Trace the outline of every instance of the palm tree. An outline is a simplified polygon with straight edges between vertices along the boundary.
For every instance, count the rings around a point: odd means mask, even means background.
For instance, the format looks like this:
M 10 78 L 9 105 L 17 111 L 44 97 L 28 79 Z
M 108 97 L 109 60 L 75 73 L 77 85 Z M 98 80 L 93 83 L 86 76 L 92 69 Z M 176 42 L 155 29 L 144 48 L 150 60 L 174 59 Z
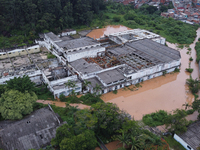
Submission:
M 128 145 L 131 145 L 131 150 L 136 150 L 141 149 L 141 144 L 140 140 L 135 137 L 131 136 L 130 138 L 130 142 L 129 140 Z
M 68 80 L 67 84 L 66 82 L 65 85 L 67 88 L 68 86 L 68 89 L 72 88 L 72 92 L 71 90 L 70 95 L 74 96 L 76 93 L 75 94 L 75 89 L 77 86 L 75 81 Z
M 100 96 L 99 91 L 102 90 L 101 86 L 98 84 L 96 84 L 96 85 L 93 89 L 95 96 L 99 96 L 99 94 Z
M 83 90 L 86 90 L 87 86 L 92 84 L 90 83 L 92 82 L 85 80 L 83 82 Z
M 121 141 L 117 144 L 123 143 L 121 144 L 123 144 L 123 148 L 125 148 L 125 145 L 128 145 L 130 136 L 128 136 L 130 135 L 126 133 L 122 130 L 120 131 L 121 133 L 121 135 L 117 136 L 117 140 Z

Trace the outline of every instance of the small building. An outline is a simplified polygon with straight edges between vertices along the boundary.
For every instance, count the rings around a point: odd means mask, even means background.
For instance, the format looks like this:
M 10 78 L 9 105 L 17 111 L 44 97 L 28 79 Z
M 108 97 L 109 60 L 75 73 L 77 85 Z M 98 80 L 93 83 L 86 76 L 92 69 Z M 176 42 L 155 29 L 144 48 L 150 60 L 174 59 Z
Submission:
M 0 148 L 2 148 L 5 150 L 14 150 L 18 149 L 19 150 L 38 149 L 42 147 L 44 147 L 50 144 L 52 138 L 54 138 L 56 134 L 56 129 L 60 126 L 65 123 L 61 119 L 57 114 L 55 114 L 49 104 L 49 107 L 42 108 L 38 110 L 35 111 L 21 120 L 17 121 L 1 121 L 0 124 Z
M 66 29 L 63 31 L 62 32 L 59 36 L 67 36 L 76 34 L 76 30 L 70 29 Z
M 198 121 L 190 125 L 185 133 L 177 135 L 177 134 L 174 135 L 174 139 L 180 143 L 185 149 L 190 150 L 198 150 L 196 149 L 200 147 L 200 121 Z

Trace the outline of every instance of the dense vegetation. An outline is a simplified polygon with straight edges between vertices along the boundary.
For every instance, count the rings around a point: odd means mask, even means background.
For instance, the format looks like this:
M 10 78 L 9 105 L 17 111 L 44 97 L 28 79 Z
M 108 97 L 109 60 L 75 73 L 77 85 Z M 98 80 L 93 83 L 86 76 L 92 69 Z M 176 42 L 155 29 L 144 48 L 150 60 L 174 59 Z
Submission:
M 31 44 L 33 40 L 37 37 L 37 34 L 41 32 L 52 31 L 57 33 L 63 29 L 70 28 L 75 25 L 89 25 L 95 14 L 99 14 L 101 10 L 105 8 L 103 0 L 47 0 L 11 0 L 7 1 L 3 0 L 0 0 L 0 34 L 3 36 L 0 36 L 0 47 L 5 48 L 12 46 L 21 45 L 25 45 L 21 43 Z
M 197 55 L 196 62 L 199 63 L 200 59 L 200 41 L 196 42 L 195 48 Z M 199 40 L 200 40 L 200 39 L 199 38 Z
M 125 5 L 116 3 L 108 2 L 106 3 L 102 0 L 76 0 L 78 1 L 70 0 L 33 0 L 35 1 L 27 0 L 10 0 L 9 2 L 4 0 L 0 0 L 0 48 L 5 48 L 22 45 L 31 44 L 34 39 L 38 36 L 38 33 L 52 31 L 57 33 L 64 29 L 69 28 L 73 28 L 77 29 L 79 28 L 98 27 L 103 27 L 110 24 L 121 24 L 127 26 L 131 28 L 139 28 L 146 29 L 150 31 L 154 32 L 163 36 L 170 42 L 176 43 L 187 44 L 192 43 L 196 35 L 197 25 L 193 26 L 182 22 L 181 21 L 177 21 L 172 18 L 167 19 L 160 16 L 160 12 L 166 10 L 166 7 L 162 7 L 161 11 L 156 10 L 158 9 L 153 6 L 144 5 L 138 9 L 134 9 L 134 5 Z

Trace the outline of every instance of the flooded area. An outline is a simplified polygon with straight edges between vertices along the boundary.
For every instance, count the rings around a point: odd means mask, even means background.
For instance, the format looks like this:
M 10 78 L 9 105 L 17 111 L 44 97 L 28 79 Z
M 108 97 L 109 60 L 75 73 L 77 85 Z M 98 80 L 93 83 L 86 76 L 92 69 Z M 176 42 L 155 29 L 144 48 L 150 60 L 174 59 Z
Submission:
M 120 25 L 109 25 L 104 28 L 92 30 L 89 34 L 86 35 L 94 39 L 96 39 L 100 38 L 104 36 L 104 34 L 109 34 L 117 32 L 125 31 L 130 29 L 130 28 Z
M 169 112 L 178 108 L 185 108 L 181 105 L 187 103 L 191 104 L 195 97 L 190 93 L 186 84 L 186 79 L 189 79 L 190 73 L 185 72 L 185 68 L 189 68 L 189 59 L 192 55 L 192 57 L 194 59 L 191 63 L 191 67 L 195 70 L 191 74 L 193 78 L 199 78 L 198 65 L 196 62 L 196 52 L 194 48 L 197 41 L 200 36 L 200 28 L 197 31 L 197 36 L 194 42 L 189 46 L 192 50 L 190 55 L 186 54 L 188 50 L 185 48 L 181 49 L 177 48 L 176 44 L 167 43 L 168 46 L 174 49 L 179 49 L 181 55 L 181 66 L 180 73 L 173 73 L 162 76 L 150 80 L 144 81 L 141 85 L 143 86 L 139 90 L 135 91 L 120 89 L 116 95 L 111 92 L 103 95 L 102 98 L 105 102 L 109 102 L 117 104 L 119 108 L 125 110 L 135 118 L 135 120 L 141 120 L 144 114 L 148 114 L 154 112 L 158 110 L 165 110 Z

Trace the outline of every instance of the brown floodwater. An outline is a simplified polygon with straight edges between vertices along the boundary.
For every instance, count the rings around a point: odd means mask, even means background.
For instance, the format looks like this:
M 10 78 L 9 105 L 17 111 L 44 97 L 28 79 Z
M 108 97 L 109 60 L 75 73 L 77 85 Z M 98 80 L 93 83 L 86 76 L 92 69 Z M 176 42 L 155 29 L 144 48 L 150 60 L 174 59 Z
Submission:
M 113 33 L 118 32 L 129 30 L 131 29 L 125 26 L 119 25 L 109 25 L 104 28 L 92 30 L 89 34 L 86 35 L 94 39 L 96 39 L 100 38 L 104 36 L 104 34 L 109 34 Z
M 189 73 L 185 72 L 185 68 L 189 68 L 189 59 L 191 55 L 194 60 L 191 62 L 191 66 L 194 70 L 191 74 L 193 78 L 199 78 L 198 65 L 196 62 L 196 52 L 194 48 L 197 41 L 200 36 L 200 27 L 197 31 L 197 36 L 194 42 L 189 46 L 192 50 L 190 55 L 186 54 L 188 50 L 187 48 L 179 49 L 176 44 L 172 44 L 167 41 L 167 45 L 172 48 L 180 50 L 181 56 L 181 66 L 180 73 L 173 73 L 162 76 L 149 80 L 143 82 L 141 87 L 137 91 L 133 91 L 121 89 L 119 89 L 117 94 L 114 94 L 111 92 L 103 95 L 102 98 L 105 102 L 109 102 L 114 103 L 121 109 L 126 111 L 133 116 L 135 120 L 141 120 L 144 114 L 148 114 L 154 112 L 158 110 L 165 110 L 169 112 L 178 108 L 185 108 L 181 105 L 187 103 L 191 104 L 195 97 L 190 93 L 186 84 L 186 79 L 188 79 L 190 75 Z

